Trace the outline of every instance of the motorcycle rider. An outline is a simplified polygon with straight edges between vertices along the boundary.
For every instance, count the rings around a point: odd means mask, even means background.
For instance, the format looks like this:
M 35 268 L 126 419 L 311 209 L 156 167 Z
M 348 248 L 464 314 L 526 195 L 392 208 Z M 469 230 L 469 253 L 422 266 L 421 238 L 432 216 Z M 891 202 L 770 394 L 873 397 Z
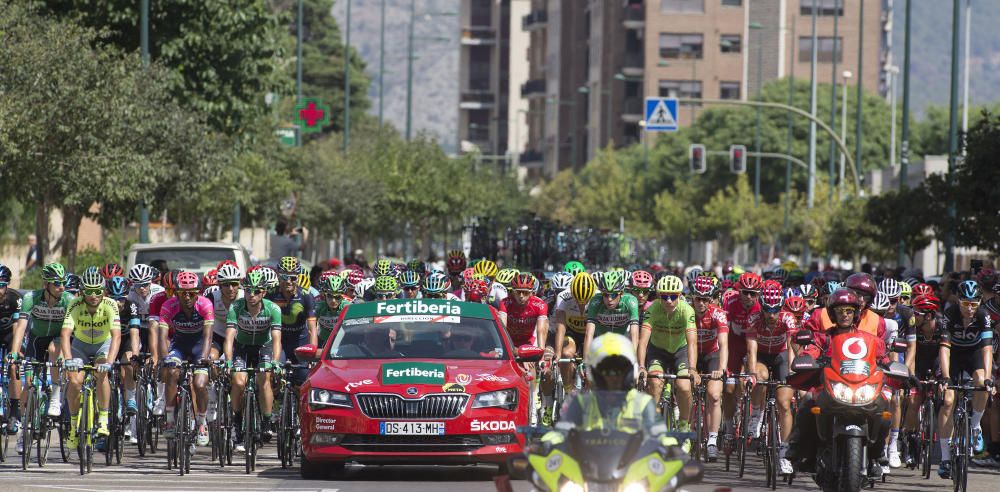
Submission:
M 833 325 L 827 330 L 813 331 L 814 343 L 804 348 L 799 352 L 813 357 L 828 356 L 833 348 L 830 343 L 833 336 L 847 332 L 859 334 L 876 347 L 877 360 L 882 364 L 887 364 L 889 360 L 883 339 L 862 330 L 862 317 L 858 315 L 864 310 L 863 300 L 851 289 L 842 288 L 833 292 L 828 299 L 824 317 L 833 320 Z M 784 457 L 793 462 L 797 470 L 807 473 L 814 473 L 819 440 L 817 440 L 816 417 L 811 410 L 816 404 L 812 393 L 800 405 L 789 440 L 789 449 Z M 872 457 L 881 457 L 888 435 L 890 425 L 885 424 L 869 431 L 877 436 L 869 447 L 867 456 Z M 867 466 L 869 477 L 880 478 L 882 474 L 882 466 L 873 459 Z M 819 319 L 820 315 L 812 318 Z

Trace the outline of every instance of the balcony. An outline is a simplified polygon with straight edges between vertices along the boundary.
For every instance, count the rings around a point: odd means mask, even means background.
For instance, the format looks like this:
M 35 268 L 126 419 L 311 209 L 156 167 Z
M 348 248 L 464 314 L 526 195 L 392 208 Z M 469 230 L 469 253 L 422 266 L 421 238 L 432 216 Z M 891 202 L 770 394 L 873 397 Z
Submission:
M 496 44 L 496 31 L 491 29 L 466 28 L 462 30 L 461 44 L 468 46 L 490 46 Z
M 625 7 L 623 14 L 623 24 L 626 29 L 643 29 L 645 24 L 645 10 L 643 4 L 633 4 Z
M 627 52 L 624 57 L 623 62 L 622 73 L 627 76 L 636 77 L 642 76 L 644 72 L 644 67 L 643 54 L 640 52 Z
M 545 27 L 547 23 L 547 11 L 543 10 L 536 10 L 522 17 L 522 31 L 533 31 Z
M 521 85 L 521 97 L 526 98 L 541 97 L 545 95 L 546 83 L 545 79 L 532 79 Z
M 466 110 L 491 109 L 495 107 L 495 95 L 489 91 L 463 91 L 460 100 L 460 109 Z
M 621 117 L 622 121 L 629 123 L 636 123 L 643 119 L 643 109 L 644 101 L 640 98 L 632 98 L 624 100 L 622 107 L 622 112 Z
M 544 154 L 540 151 L 530 149 L 520 154 L 518 162 L 522 166 L 530 168 L 538 168 L 542 166 L 544 159 Z

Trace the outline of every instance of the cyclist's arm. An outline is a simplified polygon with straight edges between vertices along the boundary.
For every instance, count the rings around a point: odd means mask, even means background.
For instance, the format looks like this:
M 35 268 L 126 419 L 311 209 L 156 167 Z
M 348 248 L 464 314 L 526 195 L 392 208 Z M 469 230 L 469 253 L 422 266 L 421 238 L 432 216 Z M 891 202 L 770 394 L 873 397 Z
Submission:
M 622 302 L 626 301 L 625 296 L 628 302 L 627 307 L 629 311 L 629 322 L 628 331 L 630 340 L 634 347 L 637 346 L 638 342 L 640 326 L 639 315 L 639 308 L 637 299 L 633 296 L 628 295 L 624 296 Z
M 645 372 L 646 364 L 646 359 L 649 341 L 651 334 L 652 328 L 649 323 L 644 323 L 640 330 L 640 335 L 638 344 L 636 345 L 637 359 L 639 366 L 639 372 L 641 373 Z
M 318 332 L 318 325 L 316 317 L 312 317 L 307 319 L 307 327 L 309 331 L 309 343 L 317 346 L 319 345 Z
M 939 350 L 939 363 L 941 374 L 944 379 L 950 379 L 950 343 L 942 340 Z
M 585 327 L 585 332 L 584 347 L 582 347 L 581 355 L 585 358 L 587 354 L 596 329 L 596 326 L 594 322 L 588 320 Z
M 280 310 L 276 305 L 272 304 L 271 307 L 271 322 L 272 328 L 271 332 L 272 340 L 272 361 L 276 363 L 280 360 L 280 354 L 282 353 L 281 344 L 281 314 Z
M 225 340 L 223 350 L 226 361 L 233 361 L 233 347 L 237 332 L 237 319 L 238 319 L 235 308 L 236 303 L 234 302 L 230 307 L 227 313 L 226 320 L 227 327 Z
M 537 346 L 544 349 L 546 346 L 546 340 L 548 333 L 548 316 L 542 315 L 537 318 L 536 325 L 536 342 Z
M 65 316 L 60 335 L 61 341 L 61 346 L 62 357 L 64 360 L 68 360 L 72 359 L 71 344 L 72 335 L 75 327 L 75 321 L 72 315 L 68 311 Z
M 209 359 L 209 357 L 212 345 L 212 339 L 214 320 L 210 319 L 206 319 L 203 329 L 203 339 L 201 359 Z
M 556 330 L 554 348 L 555 346 L 555 358 L 562 358 L 563 348 L 567 326 L 566 323 L 566 316 L 565 311 L 557 310 L 555 315 L 556 319 Z
M 719 370 L 725 372 L 728 365 L 728 332 L 722 332 L 717 334 L 717 339 L 719 346 Z
M 698 342 L 698 338 L 694 312 L 690 305 L 687 309 L 688 313 L 686 317 L 685 328 L 685 336 L 688 349 L 688 366 L 697 379 Z
M 507 326 L 507 314 L 504 310 L 498 310 L 498 317 L 503 327 L 506 328 Z M 501 302 L 501 309 L 502 309 L 503 304 Z
M 117 360 L 117 356 L 120 348 L 121 336 L 121 329 L 120 314 L 116 303 L 112 301 L 111 305 L 114 314 L 112 318 L 110 331 L 111 341 L 107 362 L 112 363 Z
M 23 342 L 28 320 L 26 316 L 22 313 L 20 318 L 15 321 L 13 331 L 11 349 L 16 351 L 23 356 L 23 352 L 21 349 L 23 346 Z
M 750 338 L 748 337 L 746 342 L 747 344 L 747 364 L 746 371 L 749 373 L 756 373 L 757 355 L 757 350 L 758 346 L 757 343 L 756 338 Z
M 140 352 L 140 327 L 134 325 L 129 328 L 130 338 L 130 347 L 132 355 L 138 355 Z

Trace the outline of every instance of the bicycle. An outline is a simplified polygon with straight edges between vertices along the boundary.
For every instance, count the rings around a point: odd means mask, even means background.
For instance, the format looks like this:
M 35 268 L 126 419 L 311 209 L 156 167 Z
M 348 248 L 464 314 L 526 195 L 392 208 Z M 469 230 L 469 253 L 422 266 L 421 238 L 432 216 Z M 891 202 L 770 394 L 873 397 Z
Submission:
M 243 399 L 243 438 L 245 449 L 245 473 L 249 474 L 256 469 L 257 448 L 263 445 L 263 440 L 261 435 L 262 423 L 262 418 L 259 407 L 256 384 L 257 373 L 262 373 L 267 376 L 271 369 L 263 369 L 268 363 L 264 362 L 258 367 L 248 367 L 234 368 L 233 372 L 244 372 L 248 374 Z
M 232 464 L 232 458 L 234 443 L 231 403 L 229 398 L 230 388 L 230 377 L 228 371 L 225 371 L 225 360 L 217 360 L 212 363 L 215 369 L 214 376 L 210 383 L 216 395 L 216 418 L 209 423 L 212 446 L 212 459 L 218 461 L 220 467 Z
M 773 380 L 769 380 L 757 383 L 766 387 L 766 398 L 762 422 L 764 427 L 761 434 L 763 440 L 762 444 L 767 486 L 774 490 L 776 489 L 779 472 L 779 449 L 780 437 L 777 417 L 776 394 L 776 389 L 785 383 Z
M 709 461 L 707 450 L 708 442 L 708 432 L 707 428 L 708 410 L 706 403 L 707 385 L 709 380 L 713 380 L 710 373 L 698 374 L 701 378 L 701 383 L 692 389 L 692 408 L 690 417 L 691 429 L 696 438 L 692 445 L 691 456 L 698 461 Z M 714 380 L 719 380 L 722 378 L 714 378 Z
M 84 475 L 92 471 L 94 446 L 97 438 L 97 428 L 96 424 L 98 411 L 96 399 L 96 378 L 93 373 L 98 369 L 89 363 L 76 370 L 84 372 L 84 379 L 80 389 L 80 403 L 77 424 L 78 441 L 77 450 L 80 463 L 80 474 Z
M 11 433 L 10 431 L 15 429 L 10 426 L 12 416 L 13 416 L 11 403 L 8 392 L 10 381 L 9 372 L 12 366 L 7 359 L 7 352 L 0 346 L 0 463 L 5 462 Z
M 750 396 L 753 385 L 752 378 L 757 377 L 753 373 L 741 373 L 729 376 L 734 380 L 744 379 L 744 389 L 738 401 L 736 410 L 729 420 L 723 440 L 724 453 L 726 458 L 726 471 L 730 470 L 732 453 L 736 452 L 739 465 L 738 476 L 742 478 L 745 471 L 747 445 L 749 441 Z
M 560 371 L 559 364 L 574 364 L 574 376 L 573 387 L 575 391 L 580 391 L 586 386 L 586 381 L 583 366 L 583 357 L 576 357 L 572 358 L 563 358 L 552 360 L 553 386 L 552 415 L 552 422 L 554 423 L 558 421 L 561 415 L 561 411 L 566 395 L 566 390 L 561 370 Z M 539 416 L 544 414 L 545 408 L 539 408 Z M 540 372 L 545 371 L 547 368 L 540 365 Z
M 677 425 L 679 419 L 675 411 L 678 407 L 676 399 L 675 388 L 671 388 L 668 392 L 667 384 L 672 383 L 679 379 L 684 379 L 693 380 L 693 377 L 689 375 L 683 376 L 662 373 L 660 374 L 652 374 L 646 373 L 646 379 L 643 383 L 647 382 L 649 378 L 664 380 L 664 386 L 657 404 L 665 420 L 666 427 L 668 432 L 674 432 L 678 431 Z
M 167 438 L 167 470 L 171 469 L 172 465 L 178 468 L 180 476 L 190 473 L 191 458 L 193 454 L 193 449 L 197 433 L 195 422 L 191 385 L 192 376 L 194 369 L 207 367 L 206 364 L 184 361 L 179 364 L 180 372 L 178 378 L 175 402 L 175 420 L 173 424 L 174 436 Z
M 951 474 L 955 492 L 963 492 L 967 490 L 968 471 L 969 461 L 972 453 L 971 393 L 975 391 L 988 391 L 987 386 L 972 386 L 970 379 L 963 379 L 956 385 L 948 384 L 947 389 L 957 391 L 953 420 L 954 432 L 952 436 L 950 450 L 951 450 L 952 466 Z
M 154 376 L 153 366 L 150 362 L 152 357 L 150 353 L 141 353 L 132 357 L 132 362 L 136 367 L 134 373 L 138 410 L 135 416 L 136 422 L 136 434 L 139 457 L 144 457 L 148 451 L 155 454 L 158 443 L 159 433 L 158 417 L 153 412 L 153 408 L 156 397 L 156 387 Z
M 277 446 L 278 456 L 283 468 L 288 468 L 294 464 L 294 460 L 300 448 L 300 430 L 298 404 L 298 394 L 292 383 L 291 377 L 293 369 L 307 367 L 307 364 L 296 364 L 286 361 L 283 366 L 283 370 L 280 382 L 282 388 L 280 397 L 279 422 L 277 429 L 278 442 Z
M 32 448 L 36 448 L 37 453 L 36 460 L 40 468 L 46 464 L 51 441 L 52 421 L 47 415 L 48 403 L 48 383 L 49 369 L 53 364 L 43 361 L 25 360 L 21 363 L 24 373 L 24 381 L 28 383 L 25 389 L 25 414 L 22 421 L 23 444 L 22 463 L 22 469 L 27 470 L 31 456 Z
M 106 465 L 110 466 L 114 462 L 121 465 L 122 448 L 124 444 L 123 436 L 128 424 L 127 417 L 124 412 L 125 398 L 120 372 L 121 362 L 112 363 L 113 370 L 108 373 L 108 380 L 110 385 L 108 430 L 109 434 L 105 439 L 105 445 Z

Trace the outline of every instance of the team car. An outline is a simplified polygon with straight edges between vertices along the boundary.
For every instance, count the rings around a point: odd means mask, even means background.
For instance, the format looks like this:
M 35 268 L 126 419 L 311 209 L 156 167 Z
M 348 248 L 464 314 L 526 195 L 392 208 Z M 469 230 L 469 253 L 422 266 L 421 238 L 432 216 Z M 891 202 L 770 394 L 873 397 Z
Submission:
M 539 360 L 543 351 L 531 344 L 515 348 L 489 305 L 430 299 L 398 299 L 350 305 L 342 314 L 323 349 L 307 344 L 296 351 L 301 359 L 317 361 L 300 392 L 302 441 L 301 474 L 305 478 L 324 478 L 343 471 L 347 462 L 366 464 L 462 464 L 493 463 L 504 467 L 510 457 L 522 454 L 526 438 L 516 430 L 528 424 L 528 385 L 521 364 Z

